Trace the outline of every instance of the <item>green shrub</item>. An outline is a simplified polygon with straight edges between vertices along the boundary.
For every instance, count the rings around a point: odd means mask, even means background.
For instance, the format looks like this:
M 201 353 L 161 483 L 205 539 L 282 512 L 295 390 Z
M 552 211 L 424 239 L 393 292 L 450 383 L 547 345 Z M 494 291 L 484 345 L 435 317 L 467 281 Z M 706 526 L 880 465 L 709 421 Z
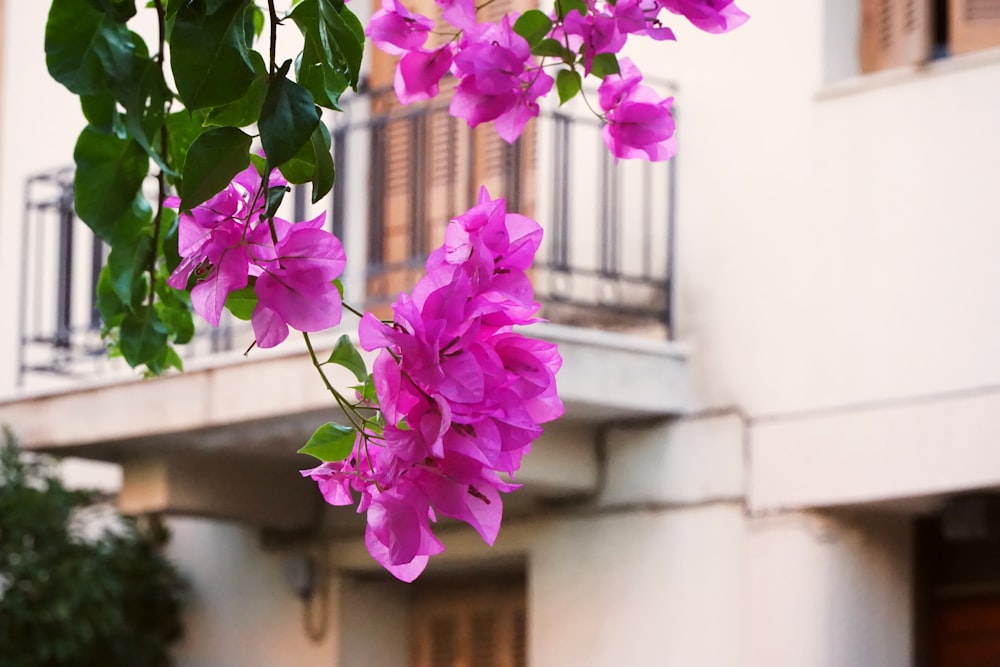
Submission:
M 181 636 L 180 614 L 185 585 L 177 570 L 160 553 L 169 535 L 157 519 L 138 520 L 120 515 L 96 492 L 67 489 L 57 476 L 52 459 L 22 453 L 10 432 L 5 429 L 3 446 L 0 450 L 0 664 L 6 667 L 164 667 L 171 664 L 168 647 Z

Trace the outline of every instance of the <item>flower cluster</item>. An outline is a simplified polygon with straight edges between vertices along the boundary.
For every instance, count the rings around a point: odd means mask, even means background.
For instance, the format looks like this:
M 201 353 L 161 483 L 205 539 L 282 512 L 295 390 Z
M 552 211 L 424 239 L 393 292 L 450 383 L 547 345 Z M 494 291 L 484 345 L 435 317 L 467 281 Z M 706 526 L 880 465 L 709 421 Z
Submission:
M 289 325 L 301 331 L 318 331 L 336 325 L 341 319 L 341 296 L 333 281 L 343 272 L 345 257 L 340 241 L 322 228 L 325 214 L 308 221 L 293 223 L 279 218 L 263 219 L 265 196 L 261 177 L 252 165 L 237 175 L 225 189 L 190 211 L 180 213 L 178 246 L 182 260 L 167 281 L 173 288 L 186 289 L 193 276 L 195 281 L 190 293 L 194 310 L 214 326 L 218 326 L 222 311 L 230 294 L 251 284 L 257 300 L 251 318 L 257 345 L 265 349 L 279 344 L 287 337 Z M 281 187 L 286 183 L 275 170 L 269 178 L 268 187 Z M 169 197 L 164 205 L 175 208 L 181 206 L 179 197 Z
M 380 351 L 373 367 L 374 385 L 383 420 L 381 429 L 368 427 L 359 434 L 348 460 L 326 463 L 303 473 L 317 481 L 326 500 L 333 505 L 351 505 L 353 491 L 360 495 L 358 512 L 367 512 L 366 545 L 372 556 L 396 577 L 411 582 L 425 568 L 429 556 L 444 550 L 430 528 L 439 515 L 467 522 L 491 545 L 500 527 L 502 504 L 500 493 L 517 488 L 500 475 L 514 475 L 531 444 L 542 432 L 540 424 L 561 417 L 564 408 L 556 393 L 555 374 L 562 363 L 555 345 L 521 336 L 512 327 L 533 322 L 538 308 L 527 273 L 542 237 L 539 225 L 525 216 L 507 213 L 504 199 L 492 200 L 483 188 L 477 205 L 448 224 L 444 245 L 428 257 L 426 274 L 410 295 L 402 294 L 394 305 L 394 320 L 387 324 L 366 313 L 358 330 L 363 348 Z
M 644 157 L 652 161 L 672 158 L 674 124 L 670 114 L 671 99 L 661 99 L 652 89 L 638 84 L 642 77 L 627 58 L 618 63 L 617 57 L 632 34 L 659 40 L 675 40 L 674 32 L 660 22 L 663 11 L 684 16 L 699 29 L 712 33 L 726 32 L 743 24 L 749 17 L 730 0 L 557 0 L 552 14 L 546 17 L 535 9 L 536 18 L 520 29 L 514 15 L 506 15 L 498 22 L 477 22 L 474 0 L 437 0 L 442 18 L 455 29 L 454 40 L 434 49 L 424 48 L 434 23 L 430 18 L 409 11 L 399 0 L 383 0 L 382 8 L 374 13 L 366 31 L 374 43 L 387 53 L 400 56 L 394 80 L 395 93 L 404 104 L 436 97 L 442 78 L 450 72 L 459 80 L 449 107 L 451 115 L 465 119 L 471 127 L 493 120 L 498 134 L 508 142 L 516 141 L 531 118 L 539 114 L 538 100 L 552 91 L 554 79 L 545 72 L 546 58 L 559 58 L 566 67 L 562 72 L 578 83 L 560 91 L 560 97 L 568 99 L 579 89 L 579 66 L 587 76 L 594 72 L 606 80 L 614 79 L 606 93 L 601 94 L 602 119 L 607 125 L 604 141 L 616 158 Z M 610 55 L 614 64 L 595 72 L 595 60 Z M 537 34 L 539 25 L 545 34 Z

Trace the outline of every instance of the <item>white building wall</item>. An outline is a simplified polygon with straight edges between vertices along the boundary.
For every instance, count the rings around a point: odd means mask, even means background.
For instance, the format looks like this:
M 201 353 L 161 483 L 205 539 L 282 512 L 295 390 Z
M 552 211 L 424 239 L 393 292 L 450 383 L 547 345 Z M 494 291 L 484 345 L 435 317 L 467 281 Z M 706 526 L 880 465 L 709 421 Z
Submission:
M 4 313 L 0 332 L 0 396 L 13 391 L 16 372 L 17 320 L 21 262 L 21 230 L 23 215 L 25 181 L 30 175 L 72 165 L 74 144 L 85 123 L 76 98 L 48 76 L 44 55 L 44 29 L 49 3 L 23 0 L 9 0 L 3 5 L 5 33 L 1 42 L 0 105 L 0 282 L 4 287 L 0 292 L 0 312 Z
M 683 510 L 639 512 L 577 520 L 553 521 L 538 538 L 529 555 L 530 664 L 600 667 L 615 665 L 695 665 L 726 667 L 740 664 L 739 627 L 742 590 L 740 561 L 743 548 L 743 515 L 738 505 L 712 505 Z
M 677 80 L 680 133 L 677 260 L 678 338 L 692 345 L 692 364 L 697 380 L 695 407 L 737 404 L 752 416 L 919 395 L 999 382 L 1000 354 L 993 353 L 1000 329 L 1000 290 L 990 289 L 1000 275 L 994 252 L 1000 233 L 996 220 L 1000 134 L 992 130 L 1000 108 L 1000 51 L 940 60 L 922 68 L 859 77 L 846 76 L 857 47 L 857 25 L 846 2 L 743 2 L 753 18 L 737 31 L 721 37 L 681 30 L 678 45 L 643 55 L 649 67 L 657 62 Z M 823 24 L 830 7 L 848 16 Z M 834 68 L 838 81 L 824 84 L 828 66 Z
M 854 667 L 858 665 L 878 665 L 882 667 L 907 667 L 913 664 L 912 638 L 913 622 L 911 534 L 907 522 L 899 517 L 836 516 L 801 513 L 753 520 L 748 527 L 745 579 L 744 634 L 745 653 L 738 664 L 759 667 L 770 665 L 811 665 L 829 667 Z
M 253 529 L 223 522 L 195 519 L 175 519 L 169 523 L 173 535 L 167 551 L 181 566 L 191 585 L 191 592 L 185 614 L 185 637 L 174 654 L 180 667 L 274 667 L 278 665 L 324 666 L 332 664 L 339 620 L 332 602 L 329 609 L 322 609 L 321 590 L 313 600 L 316 628 L 325 630 L 317 640 L 311 639 L 306 628 L 307 619 L 302 600 L 292 591 L 287 574 L 289 559 L 295 552 L 284 549 L 262 549 L 259 532 Z M 329 598 L 337 597 L 336 582 L 327 580 Z
M 909 665 L 912 661 L 912 550 L 906 514 L 811 514 L 809 506 L 866 500 L 818 495 L 807 479 L 792 488 L 803 512 L 789 512 L 781 452 L 768 460 L 767 475 L 753 475 L 762 418 L 928 396 L 1000 384 L 1000 265 L 996 262 L 1000 225 L 996 225 L 1000 105 L 1000 54 L 984 53 L 938 62 L 917 70 L 856 77 L 857 3 L 814 0 L 781 3 L 743 0 L 752 21 L 724 38 L 679 29 L 680 43 L 634 54 L 641 65 L 678 83 L 679 141 L 675 336 L 689 345 L 695 380 L 690 409 L 722 415 L 665 426 L 611 429 L 606 433 L 604 483 L 593 510 L 510 521 L 492 552 L 466 532 L 449 539 L 449 550 L 432 569 L 507 556 L 524 559 L 529 581 L 529 652 L 532 666 L 667 665 Z M 376 631 L 405 633 L 405 607 L 394 583 L 337 582 L 330 621 L 337 630 L 315 645 L 302 636 L 301 604 L 285 585 L 281 552 L 265 552 L 252 530 L 199 522 L 176 522 L 173 551 L 192 575 L 197 596 L 180 665 L 403 665 L 401 644 L 378 643 Z M 6 2 L 0 129 L 0 281 L 13 286 L 18 263 L 21 192 L 26 174 L 68 164 L 82 119 L 72 98 L 47 77 L 41 57 L 44 3 Z M 876 486 L 907 446 L 875 412 L 864 418 L 877 443 L 889 443 L 882 473 L 861 476 Z M 954 492 L 938 486 L 940 457 L 930 454 L 906 471 L 913 486 L 891 492 L 900 498 L 911 488 Z M 934 415 L 946 445 L 949 420 L 964 419 L 964 430 L 983 433 L 994 418 L 987 411 L 968 417 L 943 405 Z M 789 457 L 800 447 L 842 448 L 837 438 L 820 441 L 806 428 L 779 442 Z M 332 563 L 351 572 L 368 561 L 357 541 L 337 544 Z M 869 448 L 838 460 L 837 479 L 849 481 Z M 765 514 L 746 513 L 741 499 L 747 492 L 772 499 Z M 14 368 L 10 355 L 0 355 L 0 391 L 7 390 Z M 980 461 L 984 477 L 962 477 L 964 485 L 990 486 L 988 451 Z M 821 476 L 823 456 L 800 455 L 795 461 Z M 1 312 L 15 313 L 16 290 L 0 290 Z M 0 349 L 15 349 L 13 326 L 0 327 Z

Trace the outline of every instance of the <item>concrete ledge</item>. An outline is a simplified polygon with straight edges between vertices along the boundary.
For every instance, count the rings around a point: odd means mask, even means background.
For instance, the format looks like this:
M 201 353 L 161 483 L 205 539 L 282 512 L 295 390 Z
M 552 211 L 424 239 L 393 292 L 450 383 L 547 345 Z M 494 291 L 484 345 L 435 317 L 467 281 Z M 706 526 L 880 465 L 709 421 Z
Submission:
M 752 425 L 750 452 L 750 506 L 754 512 L 914 501 L 919 505 L 931 497 L 959 491 L 1000 487 L 1000 387 L 929 398 L 921 398 L 889 405 L 758 421 Z
M 243 461 L 236 465 L 231 464 L 224 456 L 189 455 L 127 460 L 123 465 L 123 483 L 118 503 L 123 512 L 133 514 L 152 512 L 240 521 L 263 528 L 290 531 L 310 529 L 317 521 L 322 501 L 313 483 L 303 479 L 294 467 L 268 465 L 264 463 Z
M 297 469 L 313 466 L 313 459 L 294 453 L 322 422 L 343 419 L 302 350 L 265 354 L 248 359 L 225 355 L 217 363 L 152 381 L 122 380 L 0 401 L 0 423 L 9 423 L 28 448 L 56 454 L 123 463 L 124 469 L 122 504 L 127 511 L 157 511 L 229 518 L 274 527 L 302 524 L 314 511 L 309 499 L 316 494 L 312 484 L 295 478 Z M 596 493 L 600 474 L 595 441 L 597 424 L 663 417 L 679 413 L 686 400 L 686 356 L 676 345 L 606 332 L 540 324 L 529 330 L 535 336 L 558 343 L 565 362 L 557 379 L 568 414 L 556 424 L 549 424 L 517 477 L 528 497 L 562 499 Z M 268 510 L 275 491 L 267 480 L 278 475 L 292 476 L 276 493 L 307 503 L 298 509 Z M 346 370 L 328 367 L 333 383 L 346 387 L 356 382 Z
M 650 340 L 612 332 L 548 324 L 537 324 L 529 330 L 532 336 L 558 344 L 563 360 L 563 366 L 557 378 L 560 394 L 567 408 L 566 419 L 587 422 L 623 421 L 680 415 L 688 403 L 687 351 L 682 346 L 671 342 Z

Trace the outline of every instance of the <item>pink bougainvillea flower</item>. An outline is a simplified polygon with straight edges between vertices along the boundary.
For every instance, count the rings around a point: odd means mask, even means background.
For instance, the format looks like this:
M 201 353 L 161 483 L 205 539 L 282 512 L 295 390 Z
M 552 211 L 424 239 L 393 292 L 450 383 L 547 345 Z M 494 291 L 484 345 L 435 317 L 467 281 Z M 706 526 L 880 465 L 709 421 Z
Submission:
M 539 115 L 540 109 L 537 100 L 547 94 L 552 88 L 554 81 L 552 77 L 541 71 L 531 73 L 525 75 L 530 77 L 530 83 L 523 87 L 513 105 L 496 118 L 495 128 L 499 136 L 509 143 L 514 143 L 520 136 L 529 121 Z
M 426 41 L 429 33 L 434 27 L 433 20 L 419 14 L 412 13 L 398 0 L 383 0 L 381 8 L 372 15 L 365 32 L 379 48 L 391 55 L 402 55 L 410 51 L 420 49 Z
M 620 0 L 608 9 L 614 16 L 618 30 L 627 34 L 646 35 L 657 41 L 676 40 L 675 35 L 669 27 L 662 25 L 657 16 L 662 7 L 654 0 Z
M 538 115 L 537 99 L 551 90 L 553 82 L 551 77 L 536 69 L 526 40 L 513 31 L 510 16 L 505 16 L 500 22 L 480 24 L 463 34 L 459 51 L 454 60 L 454 68 L 460 80 L 449 107 L 451 115 L 465 119 L 473 128 L 486 121 L 498 120 L 497 130 L 506 141 L 514 142 L 530 118 Z
M 704 31 L 715 34 L 728 32 L 742 25 L 749 19 L 749 15 L 737 8 L 733 0 L 657 0 L 662 6 L 671 12 L 685 16 L 692 24 Z
M 187 289 L 193 275 L 196 280 L 190 291 L 193 309 L 214 326 L 218 326 L 228 295 L 252 283 L 258 300 L 251 319 L 259 348 L 273 347 L 287 338 L 289 326 L 304 331 L 318 331 L 335 325 L 341 320 L 341 304 L 339 292 L 333 282 L 343 271 L 345 259 L 340 240 L 322 228 L 325 214 L 304 222 L 294 223 L 277 218 L 261 220 L 264 207 L 261 178 L 252 165 L 237 176 L 225 189 L 191 211 L 180 213 L 179 229 L 181 262 L 168 279 L 168 284 L 178 289 Z M 279 173 L 273 172 L 268 182 L 271 187 L 286 185 Z M 165 206 L 180 206 L 179 198 L 166 199 Z
M 436 4 L 442 9 L 442 18 L 457 29 L 464 31 L 473 29 L 476 24 L 476 9 L 474 0 L 435 0 Z
M 433 98 L 438 94 L 440 81 L 452 65 L 453 58 L 451 49 L 446 46 L 434 51 L 411 51 L 402 56 L 397 66 L 394 79 L 394 89 L 400 102 L 406 104 Z
M 661 161 L 671 158 L 676 152 L 675 125 L 670 112 L 672 98 L 662 98 L 650 88 L 640 84 L 641 76 L 629 58 L 621 58 L 620 63 L 620 74 L 607 76 L 598 91 L 599 103 L 605 114 L 606 122 L 602 130 L 602 139 L 616 159 L 643 158 L 653 161 Z
M 555 389 L 555 375 L 562 361 L 554 344 L 528 339 L 513 330 L 513 325 L 533 321 L 537 306 L 526 273 L 542 238 L 539 225 L 525 216 L 507 213 L 503 199 L 492 199 L 483 188 L 477 205 L 448 223 L 444 244 L 427 258 L 427 275 L 416 284 L 412 296 L 403 293 L 393 305 L 393 322 L 386 323 L 367 313 L 358 328 L 362 348 L 380 351 L 371 371 L 384 426 L 378 431 L 361 433 L 349 458 L 302 472 L 316 481 L 325 499 L 332 504 L 348 504 L 357 493 L 358 511 L 369 513 L 364 542 L 373 558 L 399 579 L 412 582 L 443 547 L 433 534 L 432 525 L 440 515 L 469 523 L 489 545 L 496 539 L 502 517 L 502 495 L 518 487 L 499 476 L 515 474 L 532 443 L 542 432 L 541 424 L 560 417 L 564 409 Z
M 619 30 L 615 18 L 596 11 L 589 12 L 584 16 L 574 10 L 567 14 L 562 27 L 566 33 L 580 36 L 583 44 L 584 70 L 586 74 L 590 74 L 594 57 L 599 54 L 612 53 L 618 53 L 624 46 L 628 36 Z

